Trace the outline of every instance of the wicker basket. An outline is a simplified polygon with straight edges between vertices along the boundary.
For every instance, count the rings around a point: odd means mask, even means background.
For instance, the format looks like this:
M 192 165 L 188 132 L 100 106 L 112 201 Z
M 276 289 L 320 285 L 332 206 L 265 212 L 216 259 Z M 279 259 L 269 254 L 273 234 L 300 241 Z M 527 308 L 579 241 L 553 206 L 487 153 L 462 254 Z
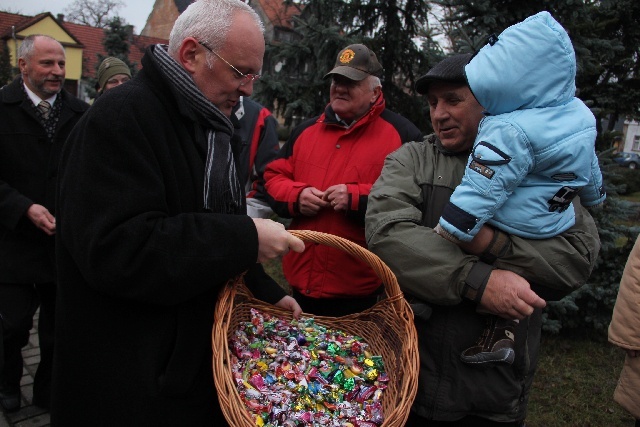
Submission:
M 416 331 L 413 322 L 413 314 L 401 292 L 394 274 L 375 254 L 348 240 L 329 234 L 310 231 L 291 231 L 291 233 L 305 241 L 327 245 L 344 251 L 370 265 L 384 284 L 384 295 L 373 307 L 363 312 L 341 317 L 314 316 L 316 323 L 328 327 L 342 330 L 350 334 L 361 336 L 369 345 L 373 354 L 382 355 L 389 378 L 388 387 L 383 394 L 383 412 L 385 419 L 383 427 L 399 427 L 404 425 L 416 393 L 419 366 Z M 239 278 L 228 282 L 221 292 L 216 305 L 212 338 L 214 379 L 221 407 L 228 423 L 232 426 L 255 427 L 254 422 L 239 395 L 229 362 L 230 358 L 228 340 L 241 322 L 249 321 L 251 308 L 286 319 L 292 319 L 292 313 L 254 298 L 244 284 L 243 279 Z

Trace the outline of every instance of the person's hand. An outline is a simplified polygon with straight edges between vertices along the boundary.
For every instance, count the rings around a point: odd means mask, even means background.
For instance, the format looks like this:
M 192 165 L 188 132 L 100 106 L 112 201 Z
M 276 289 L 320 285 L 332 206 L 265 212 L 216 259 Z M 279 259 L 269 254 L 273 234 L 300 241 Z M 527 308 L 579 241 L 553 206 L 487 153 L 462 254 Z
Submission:
M 348 199 L 347 184 L 338 184 L 329 187 L 325 190 L 324 195 L 324 200 L 330 203 L 334 210 L 346 210 L 348 206 Z
M 530 285 L 526 280 L 517 274 L 510 271 L 495 269 L 491 273 L 480 302 L 480 308 L 493 314 L 509 319 L 522 319 L 532 314 L 535 308 L 545 308 L 546 302 L 530 289 Z
M 324 192 L 321 191 L 314 187 L 307 187 L 301 191 L 298 200 L 300 213 L 305 216 L 315 216 L 322 209 L 326 207 L 330 206 L 329 202 L 323 200 Z
M 277 302 L 275 305 L 276 306 L 283 309 L 288 310 L 293 312 L 293 318 L 299 319 L 302 312 L 301 308 L 297 301 L 292 297 L 287 295 Z
M 256 218 L 252 218 L 256 227 L 258 234 L 259 245 L 257 262 L 262 263 L 268 260 L 282 256 L 292 250 L 296 252 L 303 252 L 305 248 L 304 242 L 300 239 L 287 232 L 283 224 L 268 219 Z
M 55 235 L 56 229 L 56 222 L 54 217 L 44 206 L 37 204 L 33 204 L 27 209 L 26 215 L 29 219 L 36 227 L 44 232 L 50 236 Z

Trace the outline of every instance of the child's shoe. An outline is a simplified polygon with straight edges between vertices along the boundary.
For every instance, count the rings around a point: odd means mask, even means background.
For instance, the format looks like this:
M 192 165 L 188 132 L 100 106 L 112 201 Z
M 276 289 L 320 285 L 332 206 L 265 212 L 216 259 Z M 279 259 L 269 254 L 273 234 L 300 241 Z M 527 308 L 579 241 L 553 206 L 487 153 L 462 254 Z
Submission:
M 476 343 L 471 347 L 462 352 L 461 359 L 464 363 L 472 364 L 476 364 L 480 366 L 491 366 L 503 364 L 512 364 L 514 360 L 515 356 L 514 346 L 515 342 L 515 328 L 518 323 L 518 320 L 509 320 L 496 316 L 488 316 L 484 331 Z

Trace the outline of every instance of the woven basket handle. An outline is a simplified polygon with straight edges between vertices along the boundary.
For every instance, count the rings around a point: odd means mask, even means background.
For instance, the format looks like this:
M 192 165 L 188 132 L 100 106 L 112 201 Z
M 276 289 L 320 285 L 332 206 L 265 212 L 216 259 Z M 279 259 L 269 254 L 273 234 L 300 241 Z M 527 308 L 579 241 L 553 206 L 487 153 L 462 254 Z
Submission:
M 368 250 L 351 241 L 341 237 L 326 233 L 307 230 L 288 230 L 291 234 L 305 241 L 319 243 L 342 250 L 368 264 L 382 281 L 387 296 L 391 299 L 395 299 L 403 296 L 394 273 L 388 267 L 379 257 Z

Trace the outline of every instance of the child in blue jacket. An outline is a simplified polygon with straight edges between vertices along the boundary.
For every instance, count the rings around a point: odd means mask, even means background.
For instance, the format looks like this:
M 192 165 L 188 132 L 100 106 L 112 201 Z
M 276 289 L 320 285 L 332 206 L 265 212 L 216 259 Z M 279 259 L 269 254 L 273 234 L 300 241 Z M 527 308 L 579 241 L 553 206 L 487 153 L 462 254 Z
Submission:
M 547 12 L 541 12 L 508 28 L 482 48 L 464 68 L 471 91 L 485 110 L 463 180 L 453 193 L 436 229 L 440 235 L 459 244 L 464 249 L 492 262 L 501 251 L 500 242 L 508 242 L 498 230 L 528 238 L 540 239 L 552 237 L 569 229 L 575 223 L 575 212 L 571 202 L 577 195 L 583 206 L 592 207 L 602 204 L 606 197 L 595 151 L 596 121 L 589 108 L 575 96 L 576 58 L 570 38 L 560 24 Z M 475 345 L 462 353 L 462 361 L 474 364 L 513 363 L 513 321 L 489 317 L 484 334 Z M 490 224 L 496 231 L 487 235 L 485 224 Z

